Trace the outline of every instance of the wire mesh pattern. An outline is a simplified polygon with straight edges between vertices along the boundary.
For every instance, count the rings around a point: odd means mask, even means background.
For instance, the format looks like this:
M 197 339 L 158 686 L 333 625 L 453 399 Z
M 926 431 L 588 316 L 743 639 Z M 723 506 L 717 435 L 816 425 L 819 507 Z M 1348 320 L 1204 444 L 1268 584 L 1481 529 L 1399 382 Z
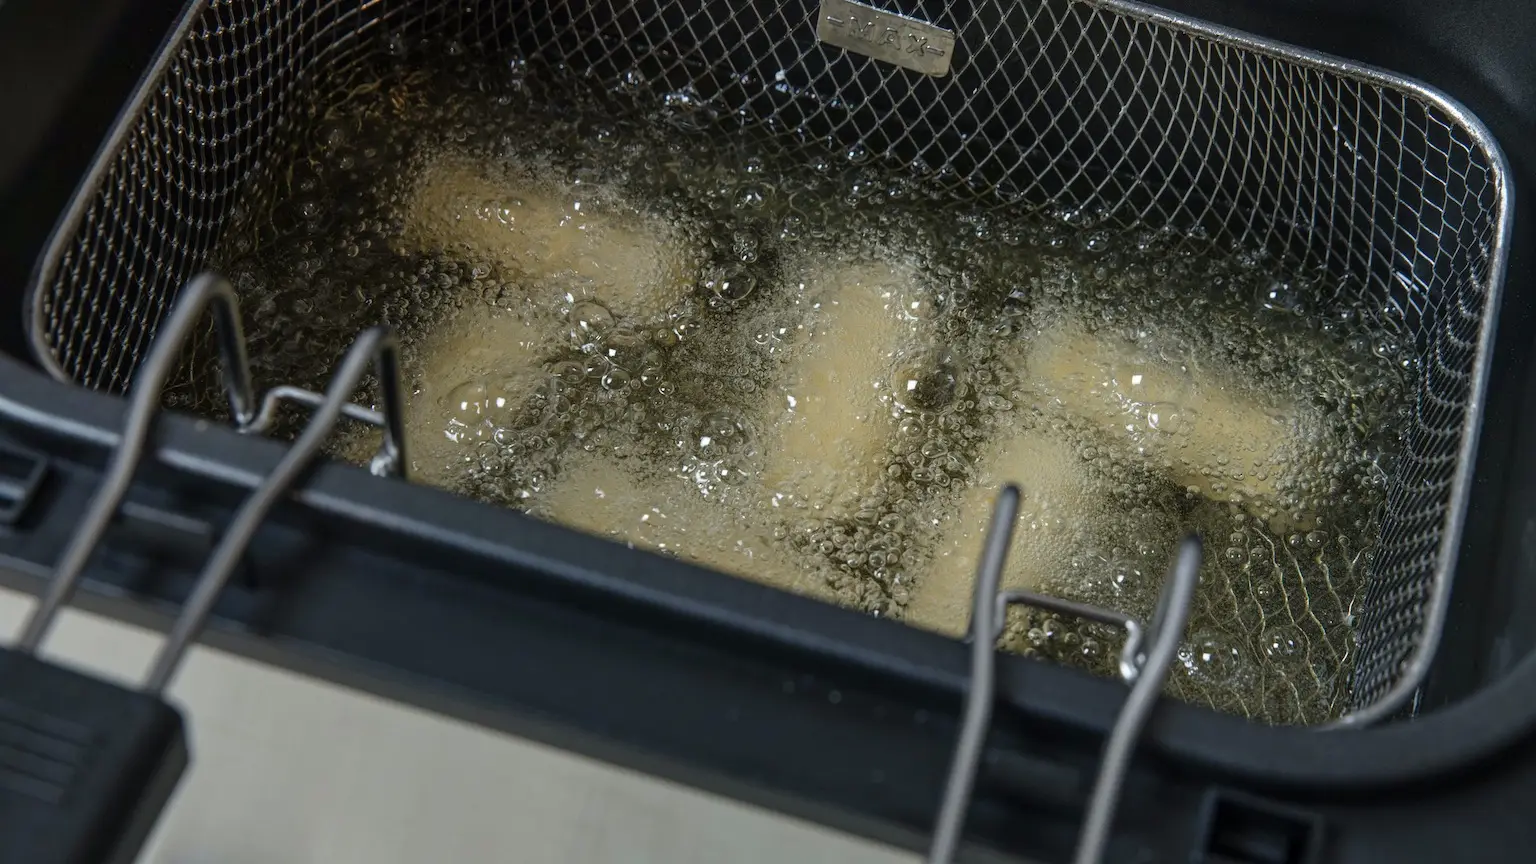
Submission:
M 145 95 L 54 241 L 33 292 L 32 337 L 41 362 L 61 379 L 111 391 L 124 391 L 178 290 L 204 263 L 245 190 L 261 180 L 293 126 L 299 93 L 345 79 L 347 70 L 428 38 L 459 50 L 517 52 L 604 75 L 694 89 L 702 104 L 790 133 L 860 143 L 874 153 L 935 173 L 995 206 L 1042 211 L 1078 224 L 1163 227 L 1202 232 L 1219 242 L 1265 249 L 1294 268 L 1328 274 L 1316 304 L 1378 308 L 1396 327 L 1416 381 L 1407 445 L 1393 472 L 1363 615 L 1352 704 L 1359 710 L 1401 690 L 1403 672 L 1434 639 L 1438 602 L 1459 530 L 1462 485 L 1487 343 L 1484 332 L 1500 278 L 1507 214 L 1503 160 L 1476 121 L 1428 91 L 1389 76 L 1243 38 L 1129 3 L 1073 0 L 885 0 L 885 8 L 956 31 L 952 74 L 934 79 L 816 42 L 815 2 L 691 3 L 684 0 L 535 0 L 489 3 L 435 3 L 404 0 L 212 0 L 193 9 L 183 38 L 171 44 Z

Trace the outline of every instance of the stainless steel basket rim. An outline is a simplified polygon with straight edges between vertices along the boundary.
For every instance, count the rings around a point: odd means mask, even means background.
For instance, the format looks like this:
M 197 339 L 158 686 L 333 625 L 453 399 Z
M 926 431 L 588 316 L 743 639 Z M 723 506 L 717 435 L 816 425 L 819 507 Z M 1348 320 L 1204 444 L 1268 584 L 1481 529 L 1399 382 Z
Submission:
M 1508 158 L 1486 125 L 1461 102 L 1429 84 L 1370 65 L 1274 40 L 1131 0 L 1071 0 L 1197 37 L 1211 39 L 1282 61 L 1411 94 L 1457 120 L 1486 156 L 1496 196 L 1497 225 L 1490 248 L 1490 265 L 1485 286 L 1486 306 L 1479 322 L 1479 331 L 1455 472 L 1452 479 L 1436 562 L 1413 649 L 1390 688 L 1373 702 L 1314 728 L 1321 730 L 1364 727 L 1390 717 L 1407 704 L 1426 678 L 1438 648 L 1448 609 L 1484 417 L 1491 353 L 1507 269 L 1508 249 L 1513 232 L 1514 192 Z M 44 310 L 39 295 L 57 273 L 69 241 L 80 226 L 91 201 L 100 190 L 116 156 L 208 0 L 190 0 L 116 119 L 49 238 L 23 298 L 23 316 L 35 362 L 56 382 L 76 386 L 45 340 Z

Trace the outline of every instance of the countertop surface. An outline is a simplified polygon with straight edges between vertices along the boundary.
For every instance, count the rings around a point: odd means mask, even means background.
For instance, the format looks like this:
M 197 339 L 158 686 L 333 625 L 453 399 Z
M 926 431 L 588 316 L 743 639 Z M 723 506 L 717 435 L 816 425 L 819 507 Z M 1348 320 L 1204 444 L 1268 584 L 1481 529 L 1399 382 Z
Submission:
M 491 862 L 594 864 L 603 862 L 687 864 L 691 862 L 889 864 L 916 861 L 916 856 L 576 756 L 315 681 L 204 648 L 194 649 L 171 691 L 189 721 L 193 761 L 140 864 L 364 864 Z M 83 613 L 65 614 L 46 648 L 54 658 L 119 681 L 142 675 L 157 644 L 153 633 Z M 24 595 L 0 590 L 0 632 L 12 639 L 33 601 Z

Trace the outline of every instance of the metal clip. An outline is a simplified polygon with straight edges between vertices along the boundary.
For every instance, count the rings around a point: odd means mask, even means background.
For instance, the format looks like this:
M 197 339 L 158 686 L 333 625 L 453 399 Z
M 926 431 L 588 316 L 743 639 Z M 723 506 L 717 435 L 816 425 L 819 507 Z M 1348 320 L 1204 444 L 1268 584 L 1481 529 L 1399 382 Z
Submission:
M 181 330 L 195 323 L 204 307 L 211 304 L 215 313 L 217 346 L 220 355 L 222 372 L 236 430 L 246 434 L 262 434 L 270 430 L 281 402 L 291 402 L 317 411 L 325 399 L 321 394 L 292 385 L 278 385 L 265 392 L 257 409 L 247 349 L 239 317 L 237 298 L 228 282 L 217 274 L 207 273 L 195 277 L 185 288 L 162 331 L 179 346 L 191 332 Z M 392 346 L 377 357 L 381 412 L 346 401 L 340 407 L 344 417 L 384 429 L 380 450 L 370 462 L 370 471 L 377 476 L 405 476 L 407 463 L 404 448 L 404 398 L 399 373 L 398 352 Z M 155 360 L 153 353 L 135 381 L 136 389 Z
M 1146 632 L 1137 621 L 1114 611 L 1018 590 L 1000 591 L 1001 576 L 1011 542 L 1020 500 L 1019 487 L 1009 484 L 1002 489 L 992 513 L 977 574 L 970 629 L 971 656 L 970 681 L 957 744 L 927 859 L 930 864 L 948 864 L 955 859 L 992 715 L 995 689 L 995 643 L 1010 605 L 1024 604 L 1125 628 L 1128 637 L 1120 655 L 1119 672 L 1131 690 L 1106 741 L 1073 864 L 1096 864 L 1102 859 L 1132 752 L 1163 686 L 1181 640 L 1198 579 L 1202 554 L 1200 539 L 1192 535 L 1182 540 L 1165 583 L 1151 629 L 1154 638 L 1149 649 L 1143 650 Z
M 234 291 L 224 279 L 206 274 L 191 281 L 183 291 L 137 375 L 130 394 L 124 428 L 101 485 L 64 552 L 47 589 L 24 626 L 16 650 L 35 654 L 60 610 L 67 604 L 125 495 L 141 461 L 162 399 L 164 385 L 186 340 L 206 309 L 214 308 L 224 379 L 236 424 L 249 428 L 269 407 L 257 412 Z M 201 630 L 217 598 L 268 513 L 317 456 L 341 415 L 348 413 L 349 400 L 371 362 L 381 382 L 385 441 L 374 463 L 403 459 L 399 434 L 403 428 L 396 341 L 387 328 L 375 327 L 360 334 L 340 363 L 323 396 L 315 395 L 312 418 L 277 465 L 240 507 L 203 570 L 183 611 L 151 668 L 146 690 L 157 694 L 165 688 L 183 655 Z

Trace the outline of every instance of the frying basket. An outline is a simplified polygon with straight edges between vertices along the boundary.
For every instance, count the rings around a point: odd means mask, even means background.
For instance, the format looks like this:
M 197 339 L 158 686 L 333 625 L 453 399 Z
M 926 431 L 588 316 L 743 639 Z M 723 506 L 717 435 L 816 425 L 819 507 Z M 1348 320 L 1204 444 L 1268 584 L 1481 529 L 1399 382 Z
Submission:
M 920 162 L 992 206 L 1070 214 L 1108 226 L 1197 229 L 1219 243 L 1259 248 L 1301 269 L 1327 274 L 1316 300 L 1384 310 L 1413 363 L 1411 423 L 1388 486 L 1380 539 L 1357 629 L 1358 647 L 1347 723 L 1371 722 L 1399 708 L 1418 686 L 1433 655 L 1443 622 L 1466 502 L 1511 217 L 1508 169 L 1483 124 L 1450 99 L 1415 82 L 1131 3 L 1108 0 L 940 0 L 887 2 L 884 8 L 953 32 L 947 75 L 934 75 L 818 41 L 818 26 L 831 12 L 805 0 L 721 4 L 665 0 L 525 0 L 518 2 L 210 0 L 191 3 L 77 192 L 42 259 L 29 299 L 29 335 L 39 363 L 58 379 L 112 392 L 125 390 L 181 286 L 203 268 L 240 198 L 288 142 L 305 91 L 337 81 L 408 40 L 434 39 L 487 55 L 517 52 L 612 77 L 643 68 L 648 80 L 690 85 L 717 105 L 762 123 L 852 143 L 905 163 Z

